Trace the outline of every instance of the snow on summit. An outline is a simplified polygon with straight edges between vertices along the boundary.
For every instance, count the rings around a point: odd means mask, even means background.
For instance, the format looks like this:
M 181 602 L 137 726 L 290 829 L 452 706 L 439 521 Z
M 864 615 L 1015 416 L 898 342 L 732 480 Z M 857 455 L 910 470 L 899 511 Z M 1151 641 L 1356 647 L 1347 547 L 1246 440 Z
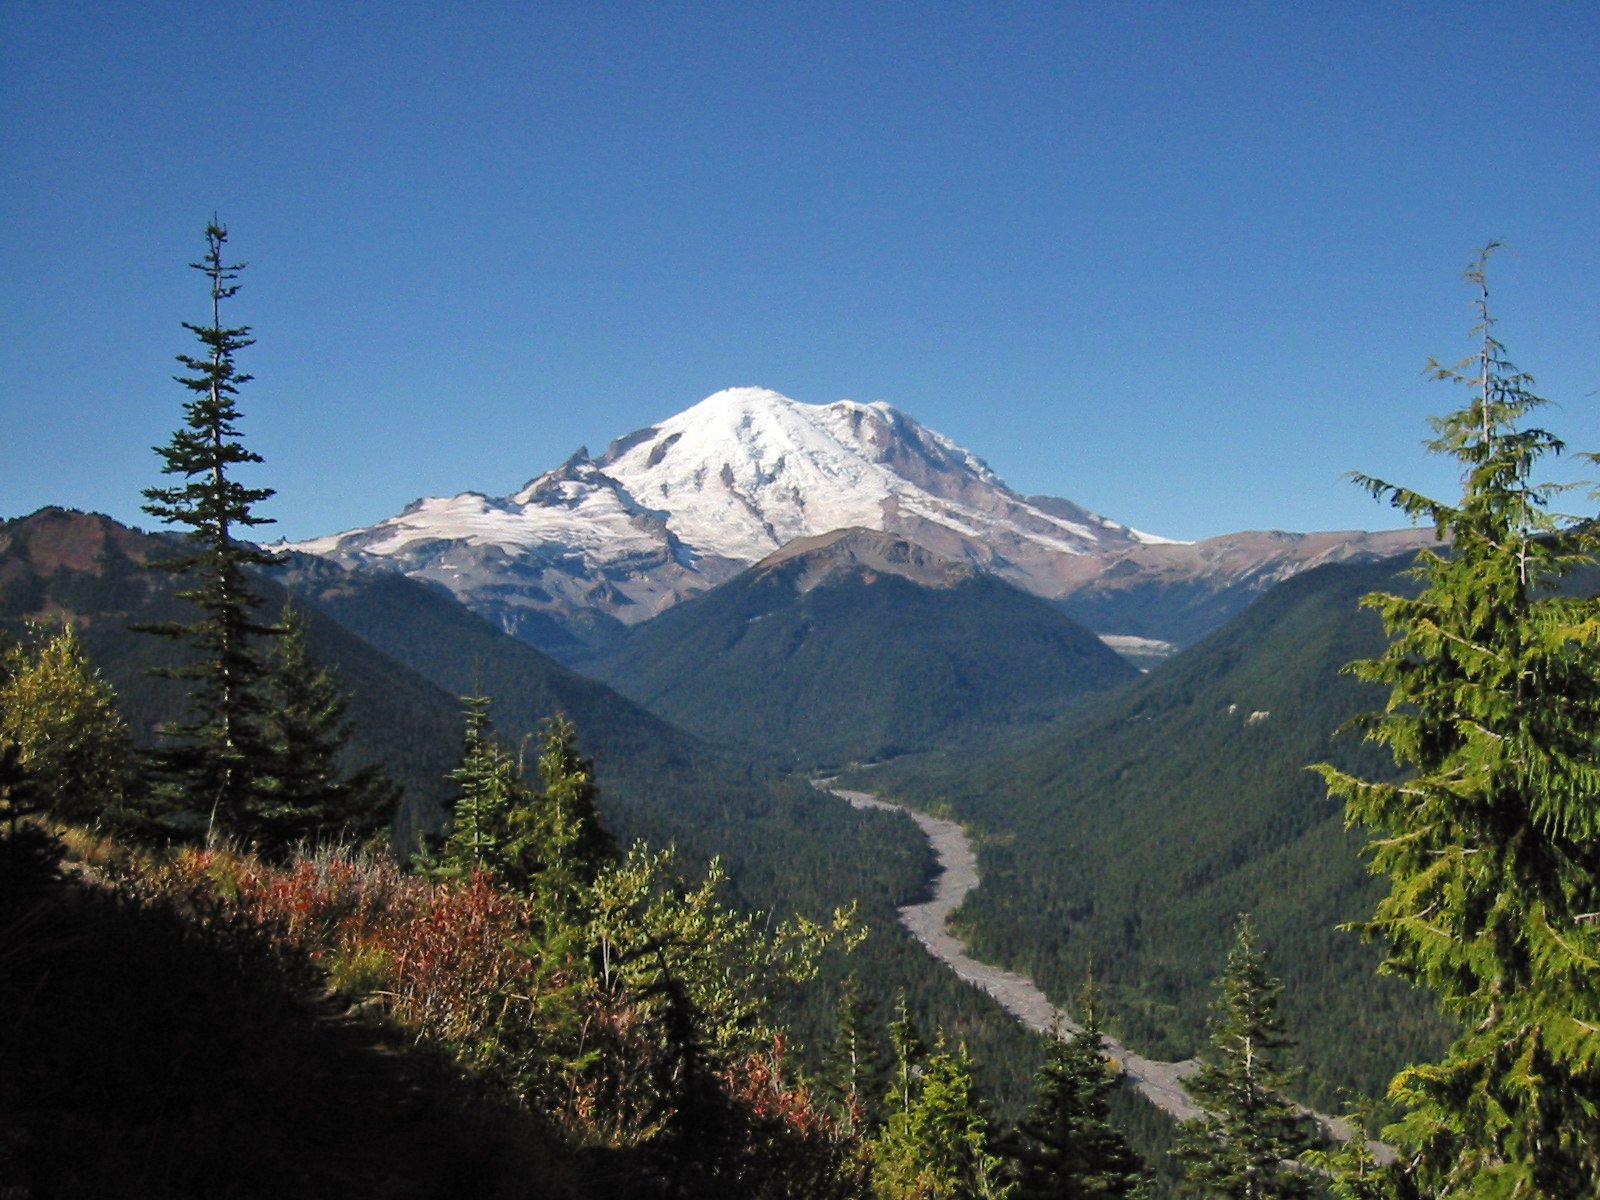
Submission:
M 533 608 L 596 608 L 630 625 L 752 564 L 793 540 L 854 526 L 894 533 L 945 555 L 1002 575 L 1030 590 L 1052 595 L 1062 582 L 1060 561 L 1088 555 L 1097 557 L 1156 540 L 1062 500 L 1014 494 L 977 456 L 883 402 L 809 405 L 760 387 L 724 389 L 666 420 L 618 439 L 597 459 L 582 451 L 505 498 L 472 493 L 420 500 L 400 514 L 371 527 L 291 545 L 346 564 L 391 568 L 444 583 L 481 612 L 489 602 Z

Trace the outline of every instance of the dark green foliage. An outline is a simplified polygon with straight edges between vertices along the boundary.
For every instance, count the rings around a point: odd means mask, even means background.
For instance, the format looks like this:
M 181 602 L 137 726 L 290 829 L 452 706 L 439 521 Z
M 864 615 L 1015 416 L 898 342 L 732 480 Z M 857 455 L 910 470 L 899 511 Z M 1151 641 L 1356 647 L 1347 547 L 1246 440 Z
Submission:
M 1358 858 L 1361 839 L 1344 830 L 1341 809 L 1303 764 L 1323 757 L 1381 775 L 1388 767 L 1381 752 L 1329 732 L 1376 700 L 1372 690 L 1338 674 L 1344 661 L 1382 649 L 1381 624 L 1356 601 L 1374 587 L 1404 587 L 1407 560 L 1329 565 L 1289 579 L 1211 637 L 1042 735 L 1003 744 L 985 758 L 949 763 L 888 764 L 862 774 L 857 785 L 922 804 L 947 806 L 974 830 L 983 882 L 956 916 L 979 957 L 1027 972 L 1060 1004 L 1068 1001 L 1092 964 L 1107 998 L 1108 1028 L 1141 1053 L 1186 1058 L 1202 1045 L 1215 965 L 1225 960 L 1234 915 L 1251 910 L 1286 985 L 1284 1017 L 1301 1033 L 1305 1098 L 1336 1108 L 1340 1088 L 1375 1094 L 1405 1058 L 1437 1052 L 1446 1039 L 1424 996 L 1373 974 L 1380 954 L 1332 925 L 1368 912 L 1379 891 Z
M 599 820 L 599 794 L 592 763 L 578 753 L 576 727 L 562 715 L 549 720 L 542 734 L 537 763 L 538 787 L 528 781 L 520 757 L 515 757 L 494 737 L 488 696 L 464 696 L 466 726 L 461 763 L 448 776 L 458 790 L 452 806 L 451 830 L 435 869 L 455 875 L 477 870 L 490 872 L 502 886 L 538 899 L 553 919 L 568 920 L 582 889 L 594 882 L 602 867 L 618 860 L 617 844 Z
M 1282 1061 L 1295 1043 L 1287 1036 L 1277 1011 L 1284 987 L 1267 971 L 1266 953 L 1256 941 L 1248 916 L 1239 920 L 1235 944 L 1220 982 L 1210 1028 L 1210 1049 L 1203 1054 L 1199 1070 L 1185 1081 L 1185 1087 L 1207 1115 L 1188 1124 L 1175 1153 L 1185 1162 L 1186 1193 L 1198 1197 L 1228 1197 L 1240 1200 L 1293 1200 L 1311 1195 L 1310 1179 L 1304 1169 L 1290 1163 L 1313 1144 L 1309 1123 L 1282 1095 L 1294 1077 Z
M 441 867 L 450 871 L 505 870 L 510 839 L 510 818 L 512 811 L 528 802 L 518 765 L 493 734 L 490 697 L 481 694 L 463 697 L 465 728 L 461 761 L 447 776 L 457 792 L 451 804 L 450 833 L 444 845 Z
M 349 705 L 330 669 L 317 665 L 308 646 L 308 619 L 303 612 L 286 603 L 265 681 L 272 704 L 262 724 L 268 759 L 259 818 L 271 844 L 286 845 L 302 839 L 335 836 L 365 838 L 389 825 L 399 800 L 399 789 L 372 763 L 345 777 L 343 763 L 353 727 L 345 716 Z
M 1080 995 L 1081 1030 L 1072 1037 L 1052 1036 L 1048 1057 L 1036 1077 L 1034 1101 L 1005 1152 L 1017 1163 L 1017 1200 L 1099 1200 L 1140 1195 L 1145 1183 L 1141 1164 L 1109 1117 L 1109 1100 L 1119 1083 L 1105 1057 L 1096 993 L 1091 980 Z
M 1050 721 L 1083 695 L 1129 681 L 1136 672 L 1091 634 L 1041 600 L 989 576 L 976 575 L 949 586 L 928 586 L 900 576 L 863 570 L 842 573 L 804 591 L 800 582 L 807 558 L 755 569 L 630 631 L 628 638 L 584 667 L 652 711 L 709 741 L 758 751 L 778 763 L 806 768 L 865 761 L 986 737 L 1000 730 Z
M 1467 276 L 1478 293 L 1480 350 L 1460 368 L 1435 368 L 1436 377 L 1470 386 L 1469 405 L 1435 421 L 1431 449 L 1460 463 L 1463 495 L 1453 505 L 1365 476 L 1359 481 L 1415 518 L 1430 520 L 1450 549 L 1423 554 L 1414 572 L 1421 593 L 1376 593 L 1365 598 L 1394 638 L 1384 653 L 1351 664 L 1356 677 L 1390 688 L 1388 705 L 1367 721 L 1367 732 L 1411 774 L 1400 784 L 1323 766 L 1331 791 L 1346 800 L 1348 820 L 1372 831 L 1371 866 L 1390 886 L 1362 929 L 1387 943 L 1386 969 L 1431 988 L 1461 1032 L 1440 1063 L 1407 1067 L 1390 1088 L 1407 1113 L 1384 1133 L 1400 1147 L 1405 1187 L 1436 1195 L 1558 1197 L 1594 1195 L 1600 1182 L 1600 803 L 1600 603 L 1559 586 L 1600 551 L 1595 525 L 1554 516 L 1547 507 L 1559 488 L 1538 482 L 1533 472 L 1564 445 L 1530 421 L 1544 404 L 1494 336 L 1484 269 L 1490 247 Z
M 187 701 L 183 682 L 151 676 L 148 669 L 170 661 L 169 653 L 192 654 L 186 647 L 128 633 L 128 626 L 180 620 L 193 610 L 173 595 L 178 586 L 166 573 L 143 570 L 140 564 L 173 552 L 170 544 L 121 526 L 102 517 L 48 508 L 28 517 L 0 524 L 0 628 L 22 635 L 30 617 L 70 621 L 89 658 L 113 688 L 137 746 L 153 746 L 159 727 L 179 717 Z M 309 660 L 326 664 L 348 694 L 350 737 L 340 764 L 355 783 L 363 765 L 380 759 L 406 791 L 393 827 L 397 844 L 413 845 L 418 826 L 435 827 L 447 787 L 444 777 L 458 754 L 457 705 L 450 695 L 380 653 L 314 607 L 296 605 L 305 620 Z M 253 581 L 264 597 L 263 610 L 281 610 L 289 598 L 277 584 L 261 577 Z
M 885 1067 L 874 1030 L 877 1007 L 864 993 L 858 977 L 853 974 L 846 979 L 836 1012 L 836 1022 L 832 1039 L 823 1050 L 818 1085 L 823 1096 L 851 1132 L 864 1133 L 876 1129 L 881 1122 L 884 1108 L 881 1099 L 885 1086 Z
M 166 677 L 189 682 L 188 716 L 164 728 L 172 743 L 163 756 L 163 767 L 174 788 L 171 805 L 204 814 L 207 824 L 250 839 L 272 835 L 264 796 L 267 754 L 262 724 L 267 709 L 259 687 L 266 668 L 259 642 L 278 631 L 255 616 L 261 602 L 246 570 L 271 562 L 271 557 L 239 537 L 241 531 L 270 522 L 253 511 L 273 490 L 246 487 L 233 476 L 237 468 L 263 461 L 239 441 L 237 391 L 250 377 L 237 371 L 233 355 L 252 344 L 248 327 L 225 327 L 221 322 L 221 302 L 236 295 L 241 264 L 225 264 L 222 257 L 227 230 L 213 220 L 206 230 L 207 251 L 202 261 L 190 265 L 208 276 L 212 317 L 209 325 L 183 324 L 201 341 L 206 357 L 177 356 L 190 374 L 176 377 L 192 394 L 185 406 L 186 423 L 158 453 L 164 461 L 163 473 L 182 477 L 184 483 L 145 489 L 145 511 L 165 523 L 187 526 L 184 552 L 152 561 L 160 569 L 180 574 L 191 585 L 178 595 L 198 609 L 198 616 L 143 626 L 146 631 L 183 642 L 195 652 L 180 663 L 158 669 Z
M 513 814 L 512 829 L 521 842 L 517 854 L 525 869 L 539 878 L 542 893 L 554 903 L 567 903 L 581 886 L 592 883 L 602 866 L 618 859 L 618 846 L 600 819 L 600 797 L 593 762 L 579 753 L 576 726 L 559 713 L 548 721 L 540 742 L 537 766 L 540 789 L 535 803 L 522 815 Z

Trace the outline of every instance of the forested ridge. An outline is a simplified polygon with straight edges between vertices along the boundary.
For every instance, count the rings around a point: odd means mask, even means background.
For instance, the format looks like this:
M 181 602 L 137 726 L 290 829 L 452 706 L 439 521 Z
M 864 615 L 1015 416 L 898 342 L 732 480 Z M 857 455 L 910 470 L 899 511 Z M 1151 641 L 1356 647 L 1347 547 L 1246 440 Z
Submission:
M 1038 598 L 962 565 L 960 575 L 937 586 L 868 567 L 834 566 L 829 548 L 754 569 L 643 624 L 582 665 L 584 670 L 694 733 L 792 767 L 818 769 L 988 738 L 999 732 L 1041 724 L 1078 698 L 1108 689 L 1132 677 L 1133 671 L 1094 636 Z M 829 575 L 814 586 L 802 586 L 802 577 L 812 569 Z
M 1408 559 L 1374 564 L 1330 565 L 1287 580 L 1214 635 L 1043 736 L 1014 742 L 995 757 L 952 764 L 889 764 L 859 777 L 880 790 L 925 805 L 942 805 L 974 828 L 984 882 L 955 918 L 977 954 L 1028 972 L 1059 1002 L 1071 998 L 1092 964 L 1108 1000 L 1107 1026 L 1145 1053 L 1182 1059 L 1202 1045 L 1208 989 L 1227 953 L 1233 917 L 1248 910 L 1287 987 L 1283 1011 L 1310 1069 L 1303 1094 L 1335 1108 L 1340 1087 L 1375 1095 L 1404 1058 L 1441 1046 L 1442 1031 L 1426 998 L 1374 974 L 1379 952 L 1333 926 L 1368 911 L 1378 891 L 1359 858 L 1361 839 L 1343 829 L 1342 812 L 1306 764 L 1330 758 L 1384 774 L 1384 755 L 1334 731 L 1383 697 L 1338 673 L 1344 663 L 1383 646 L 1382 628 L 1357 602 L 1376 587 L 1401 586 Z
M 243 268 L 223 259 L 227 230 L 213 220 L 201 262 L 212 310 L 177 381 L 190 393 L 145 510 L 183 535 L 157 541 L 86 515 L 52 509 L 0 526 L 0 1054 L 0 1186 L 15 1196 L 381 1194 L 932 1197 L 1161 1194 L 1180 1168 L 1188 1194 L 1258 1197 L 1578 1196 L 1600 1186 L 1600 857 L 1600 609 L 1585 579 L 1600 549 L 1594 524 L 1557 516 L 1534 467 L 1565 447 L 1532 420 L 1543 405 L 1493 334 L 1483 254 L 1473 269 L 1483 348 L 1466 366 L 1435 371 L 1473 391 L 1467 406 L 1436 421 L 1431 449 L 1461 464 L 1462 498 L 1452 504 L 1362 475 L 1362 486 L 1438 529 L 1444 545 L 1411 563 L 1321 569 L 1285 583 L 1214 636 L 1138 682 L 985 760 L 905 760 L 872 772 L 872 786 L 954 813 L 977 830 L 986 880 L 957 917 L 977 953 L 1028 970 L 1059 998 L 1075 992 L 1086 1032 L 1052 1045 L 1030 1088 L 1020 1079 L 1043 1049 L 894 931 L 894 907 L 925 889 L 931 864 L 902 817 L 858 812 L 686 735 L 415 584 L 284 565 L 247 538 L 272 490 L 236 478 L 261 460 L 242 443 L 237 355 L 253 340 L 220 318 Z M 1130 1100 L 1098 1034 L 1101 1021 L 1146 1052 L 1199 1052 L 1192 1093 L 1203 1108 L 1164 1163 L 1148 1152 L 1172 1139 Z M 1389 1077 L 1385 1163 L 1357 1140 L 1321 1149 L 1284 1094 L 1375 1093 Z M 370 1108 L 381 1151 L 343 1153 L 356 1134 L 328 1114 Z M 431 1163 L 407 1129 L 441 1134 Z M 343 690 L 346 662 L 368 699 Z

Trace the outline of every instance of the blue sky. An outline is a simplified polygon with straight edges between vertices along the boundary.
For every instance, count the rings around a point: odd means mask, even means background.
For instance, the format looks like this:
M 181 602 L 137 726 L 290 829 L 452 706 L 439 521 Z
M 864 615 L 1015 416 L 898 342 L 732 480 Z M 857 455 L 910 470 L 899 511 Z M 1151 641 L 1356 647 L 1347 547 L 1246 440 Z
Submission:
M 507 493 L 568 455 L 672 414 L 725 385 L 764 385 L 806 402 L 887 400 L 978 453 L 1018 490 L 1061 495 L 1152 532 L 1191 539 L 1246 528 L 1383 528 L 1397 521 L 1340 478 L 1352 467 L 1449 493 L 1452 474 L 1421 451 L 1428 417 L 1464 395 L 1422 380 L 1424 359 L 1467 354 L 1471 311 L 1459 272 L 1489 238 L 1509 242 L 1492 275 L 1503 340 L 1559 407 L 1547 422 L 1579 449 L 1600 449 L 1600 18 L 1590 4 L 803 3 L 111 5 L 10 0 L 0 23 L 0 517 L 58 502 L 140 522 L 138 490 L 158 481 L 154 446 L 182 420 L 172 357 L 193 347 L 180 322 L 205 317 L 204 281 L 188 269 L 214 209 L 249 267 L 229 318 L 253 327 L 259 343 L 242 354 L 246 441 L 268 461 L 251 481 L 280 491 L 264 509 L 291 538 L 368 524 L 424 494 Z

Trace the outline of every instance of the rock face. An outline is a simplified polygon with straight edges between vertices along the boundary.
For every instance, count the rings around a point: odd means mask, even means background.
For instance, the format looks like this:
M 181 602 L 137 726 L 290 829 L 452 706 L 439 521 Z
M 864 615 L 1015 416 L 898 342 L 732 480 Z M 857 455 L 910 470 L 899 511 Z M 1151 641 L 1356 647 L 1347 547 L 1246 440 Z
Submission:
M 292 545 L 351 567 L 396 571 L 440 585 L 508 631 L 561 656 L 611 642 L 622 630 L 723 582 L 794 541 L 853 527 L 889 533 L 1047 598 L 1103 593 L 1111 610 L 1124 605 L 1134 580 L 1166 590 L 1215 575 L 1231 588 L 1250 570 L 1229 556 L 1139 532 L 1060 498 L 1023 496 L 1011 490 L 975 455 L 884 403 L 807 405 L 761 388 L 737 388 L 718 392 L 676 416 L 618 439 L 597 459 L 582 450 L 507 497 L 471 493 L 418 500 L 400 514 L 371 526 Z M 1097 632 L 1166 638 L 1164 632 L 1121 627 L 1117 612 L 1095 610 Z M 1275 563 L 1292 573 L 1297 557 L 1274 544 Z M 1306 559 L 1336 552 L 1331 543 Z
M 1060 500 L 1035 500 L 1015 494 L 976 456 L 883 403 L 805 405 L 764 389 L 740 388 L 720 392 L 666 421 L 618 439 L 597 459 L 581 451 L 506 498 L 471 492 L 422 500 L 377 525 L 292 545 L 347 565 L 395 570 L 442 585 L 479 612 L 536 643 L 603 639 L 607 626 L 634 624 L 727 579 L 794 540 L 857 525 L 901 535 L 946 557 L 967 562 L 1042 595 L 1060 591 L 1062 561 L 1160 541 Z

